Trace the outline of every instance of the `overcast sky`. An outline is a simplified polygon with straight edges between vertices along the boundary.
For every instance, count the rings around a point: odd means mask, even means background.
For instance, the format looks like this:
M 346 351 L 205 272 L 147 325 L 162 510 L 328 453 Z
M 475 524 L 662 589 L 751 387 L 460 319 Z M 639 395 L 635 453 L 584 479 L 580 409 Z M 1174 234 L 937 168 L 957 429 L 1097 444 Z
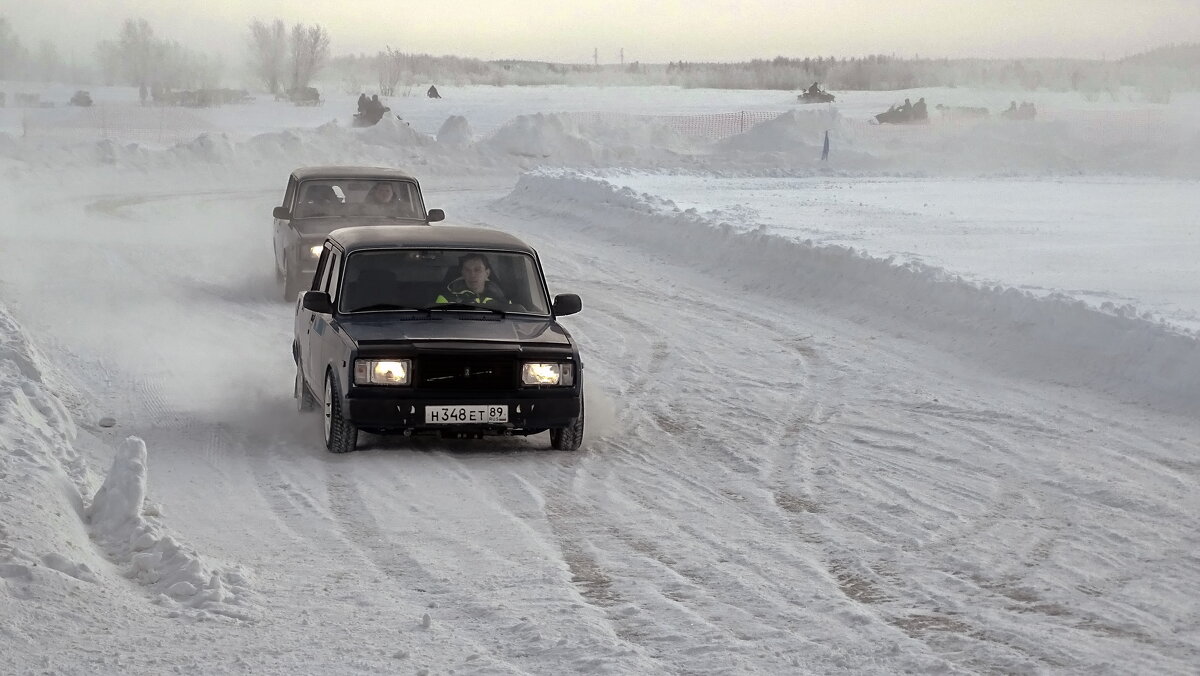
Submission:
M 1200 0 L 424 0 L 343 0 L 336 2 L 281 0 L 34 0 L 22 3 L 4 1 L 0 9 L 29 46 L 47 37 L 65 54 L 93 50 L 96 40 L 114 37 L 123 18 L 145 17 L 157 33 L 194 49 L 240 57 L 252 17 L 321 24 L 332 34 L 332 54 L 374 53 L 389 45 L 406 52 L 459 55 L 489 59 L 513 58 L 588 63 L 597 48 L 601 63 L 616 63 L 623 48 L 626 62 L 725 61 L 782 56 L 853 56 L 876 53 L 941 57 L 1119 57 L 1166 44 L 1200 41 Z

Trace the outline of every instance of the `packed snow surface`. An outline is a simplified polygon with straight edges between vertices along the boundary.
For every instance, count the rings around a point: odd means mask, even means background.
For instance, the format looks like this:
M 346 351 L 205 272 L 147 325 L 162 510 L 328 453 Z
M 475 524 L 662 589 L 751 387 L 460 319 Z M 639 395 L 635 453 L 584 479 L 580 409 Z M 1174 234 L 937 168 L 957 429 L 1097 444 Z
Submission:
M 394 98 L 395 116 L 364 130 L 350 126 L 354 95 L 328 95 L 324 107 L 300 109 L 269 100 L 215 109 L 140 108 L 128 89 L 95 90 L 95 109 L 0 110 L 0 437 L 0 671 L 86 674 L 229 673 L 1192 673 L 1200 660 L 1200 357 L 1196 214 L 1200 127 L 1187 94 L 1168 105 L 1075 100 L 1070 94 L 935 90 L 845 93 L 835 105 L 796 106 L 794 94 L 653 88 L 439 88 L 444 99 Z M 270 217 L 291 168 L 318 164 L 402 166 L 422 179 L 428 206 L 446 209 L 450 224 L 503 228 L 538 248 L 552 293 L 580 293 L 585 311 L 562 320 L 583 351 L 588 417 L 583 450 L 550 452 L 545 436 L 463 442 L 366 436 L 359 452 L 337 457 L 322 449 L 319 418 L 294 411 L 291 305 L 280 301 L 271 266 Z M 1041 111 L 1035 121 L 941 119 L 914 128 L 870 124 L 871 114 L 917 96 L 949 105 L 1000 107 L 1033 96 Z

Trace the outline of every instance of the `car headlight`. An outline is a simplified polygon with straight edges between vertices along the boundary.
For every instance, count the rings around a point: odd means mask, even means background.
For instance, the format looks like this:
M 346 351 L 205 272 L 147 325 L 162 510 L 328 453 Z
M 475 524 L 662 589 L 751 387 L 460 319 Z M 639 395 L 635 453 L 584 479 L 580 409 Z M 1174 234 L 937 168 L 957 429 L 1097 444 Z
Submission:
M 521 374 L 522 383 L 527 386 L 550 385 L 573 386 L 573 364 L 565 363 L 554 363 L 530 362 L 523 364 Z
M 356 385 L 409 385 L 411 377 L 411 360 L 407 359 L 397 360 L 384 360 L 356 359 L 354 363 L 354 381 Z
M 311 258 L 319 258 L 323 250 L 323 245 L 314 245 L 309 248 L 309 254 Z

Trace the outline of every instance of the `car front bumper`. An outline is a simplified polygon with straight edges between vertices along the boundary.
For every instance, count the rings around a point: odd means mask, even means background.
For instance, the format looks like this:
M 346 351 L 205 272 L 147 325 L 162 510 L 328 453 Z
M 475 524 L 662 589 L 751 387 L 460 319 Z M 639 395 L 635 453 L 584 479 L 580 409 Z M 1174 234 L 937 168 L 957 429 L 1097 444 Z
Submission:
M 429 430 L 476 431 L 503 433 L 568 427 L 579 415 L 582 398 L 579 388 L 565 388 L 561 391 L 545 389 L 491 394 L 476 392 L 459 394 L 379 391 L 374 388 L 355 388 L 347 399 L 347 408 L 350 421 L 360 428 L 384 431 L 425 431 Z M 498 423 L 427 423 L 426 410 L 428 406 L 506 406 L 508 422 Z

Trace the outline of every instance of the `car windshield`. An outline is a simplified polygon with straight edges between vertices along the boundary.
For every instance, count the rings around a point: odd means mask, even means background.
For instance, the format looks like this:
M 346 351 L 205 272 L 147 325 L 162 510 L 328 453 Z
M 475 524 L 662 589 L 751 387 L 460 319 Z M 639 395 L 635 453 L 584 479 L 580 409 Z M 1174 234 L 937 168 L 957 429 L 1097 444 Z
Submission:
M 418 219 L 423 217 L 423 208 L 416 185 L 410 181 L 361 179 L 323 179 L 305 181 L 300 185 L 299 196 L 294 211 L 294 218 L 383 218 Z
M 534 257 L 525 253 L 485 250 L 441 249 L 392 249 L 355 252 L 348 256 L 342 277 L 338 301 L 339 312 L 432 311 L 478 311 L 549 315 L 549 305 L 540 270 Z

